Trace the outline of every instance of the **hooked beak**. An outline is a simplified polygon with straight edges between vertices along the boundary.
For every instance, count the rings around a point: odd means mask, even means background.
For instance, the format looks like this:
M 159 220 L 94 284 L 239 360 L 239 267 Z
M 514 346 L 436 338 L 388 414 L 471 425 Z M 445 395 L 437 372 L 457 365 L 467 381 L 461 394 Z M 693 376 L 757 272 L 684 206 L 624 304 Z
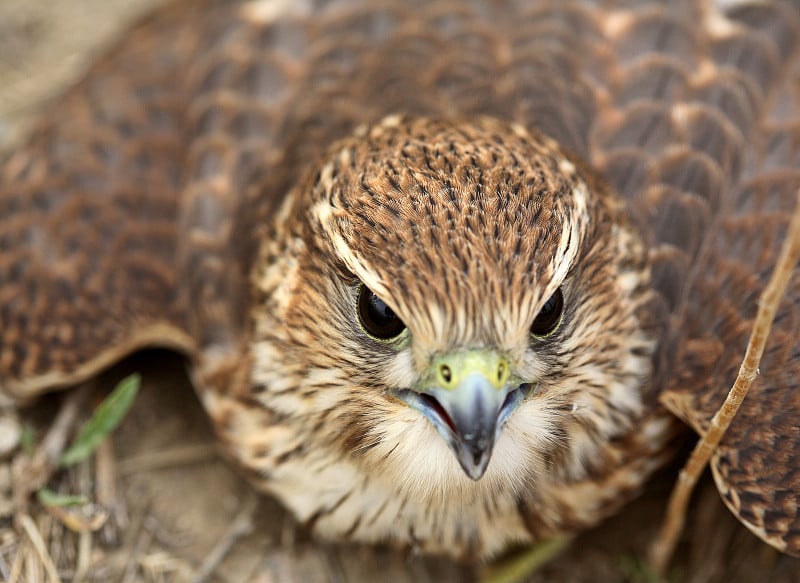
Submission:
M 480 479 L 487 469 L 495 442 L 506 420 L 527 395 L 532 385 L 511 382 L 510 366 L 506 359 L 491 351 L 471 351 L 451 354 L 434 359 L 429 375 L 417 388 L 400 391 L 397 396 L 420 412 L 430 421 L 453 451 L 466 474 L 474 480 Z

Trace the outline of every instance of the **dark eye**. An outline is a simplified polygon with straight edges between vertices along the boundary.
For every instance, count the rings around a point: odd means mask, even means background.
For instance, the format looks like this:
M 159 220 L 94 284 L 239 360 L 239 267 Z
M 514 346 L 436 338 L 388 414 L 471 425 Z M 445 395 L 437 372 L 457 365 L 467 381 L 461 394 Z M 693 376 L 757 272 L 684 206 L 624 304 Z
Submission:
M 537 337 L 546 337 L 555 331 L 560 323 L 564 304 L 563 295 L 559 288 L 546 302 L 534 320 L 530 328 L 531 334 Z
M 361 285 L 359 291 L 357 306 L 359 319 L 365 331 L 370 335 L 381 340 L 393 339 L 402 333 L 406 327 L 389 306 L 365 286 Z

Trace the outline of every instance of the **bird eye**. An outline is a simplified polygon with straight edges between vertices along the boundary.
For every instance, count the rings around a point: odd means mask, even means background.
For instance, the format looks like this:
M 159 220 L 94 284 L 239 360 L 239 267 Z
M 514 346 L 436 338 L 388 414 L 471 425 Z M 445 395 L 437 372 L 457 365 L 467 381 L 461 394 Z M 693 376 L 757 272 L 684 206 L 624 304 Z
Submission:
M 406 326 L 388 305 L 370 290 L 362 284 L 359 290 L 357 305 L 359 319 L 364 331 L 378 340 L 389 340 L 398 336 L 405 330 Z
M 540 338 L 546 337 L 554 332 L 558 327 L 560 323 L 564 304 L 563 296 L 560 287 L 546 302 L 534 320 L 530 329 L 533 336 Z

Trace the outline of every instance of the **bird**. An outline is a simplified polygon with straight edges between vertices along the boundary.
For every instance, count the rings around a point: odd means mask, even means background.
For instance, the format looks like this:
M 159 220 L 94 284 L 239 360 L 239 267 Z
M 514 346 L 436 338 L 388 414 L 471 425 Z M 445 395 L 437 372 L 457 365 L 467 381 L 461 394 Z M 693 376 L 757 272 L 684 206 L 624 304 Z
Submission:
M 256 486 L 279 500 L 303 523 L 322 538 L 392 545 L 467 560 L 487 560 L 509 549 L 589 528 L 621 509 L 675 453 L 675 441 L 689 426 L 701 435 L 737 373 L 756 308 L 786 231 L 800 179 L 800 8 L 793 1 L 406 1 L 175 0 L 143 18 L 89 68 L 86 76 L 45 109 L 38 124 L 2 163 L 0 178 L 0 390 L 21 402 L 84 382 L 132 352 L 155 345 L 184 353 L 194 386 L 226 451 Z M 781 304 L 758 380 L 712 459 L 713 477 L 728 508 L 755 534 L 782 552 L 800 556 L 800 341 L 800 278 L 796 273 Z

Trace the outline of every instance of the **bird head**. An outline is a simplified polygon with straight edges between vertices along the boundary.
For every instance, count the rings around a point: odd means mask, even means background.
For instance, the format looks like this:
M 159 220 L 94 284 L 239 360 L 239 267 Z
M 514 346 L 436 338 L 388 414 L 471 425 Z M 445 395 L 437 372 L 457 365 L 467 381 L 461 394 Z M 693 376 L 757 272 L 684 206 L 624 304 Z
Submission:
M 256 340 L 254 378 L 266 388 L 264 402 L 282 415 L 295 415 L 308 427 L 308 439 L 389 477 L 401 487 L 430 491 L 502 481 L 524 489 L 546 471 L 579 472 L 591 466 L 604 441 L 628 430 L 642 406 L 641 388 L 650 373 L 653 339 L 638 315 L 650 296 L 644 246 L 628 225 L 621 205 L 596 178 L 551 140 L 516 125 L 489 118 L 455 121 L 393 117 L 363 128 L 335 145 L 321 164 L 287 198 L 276 219 L 275 234 L 264 244 L 254 277 L 259 296 L 254 313 Z

